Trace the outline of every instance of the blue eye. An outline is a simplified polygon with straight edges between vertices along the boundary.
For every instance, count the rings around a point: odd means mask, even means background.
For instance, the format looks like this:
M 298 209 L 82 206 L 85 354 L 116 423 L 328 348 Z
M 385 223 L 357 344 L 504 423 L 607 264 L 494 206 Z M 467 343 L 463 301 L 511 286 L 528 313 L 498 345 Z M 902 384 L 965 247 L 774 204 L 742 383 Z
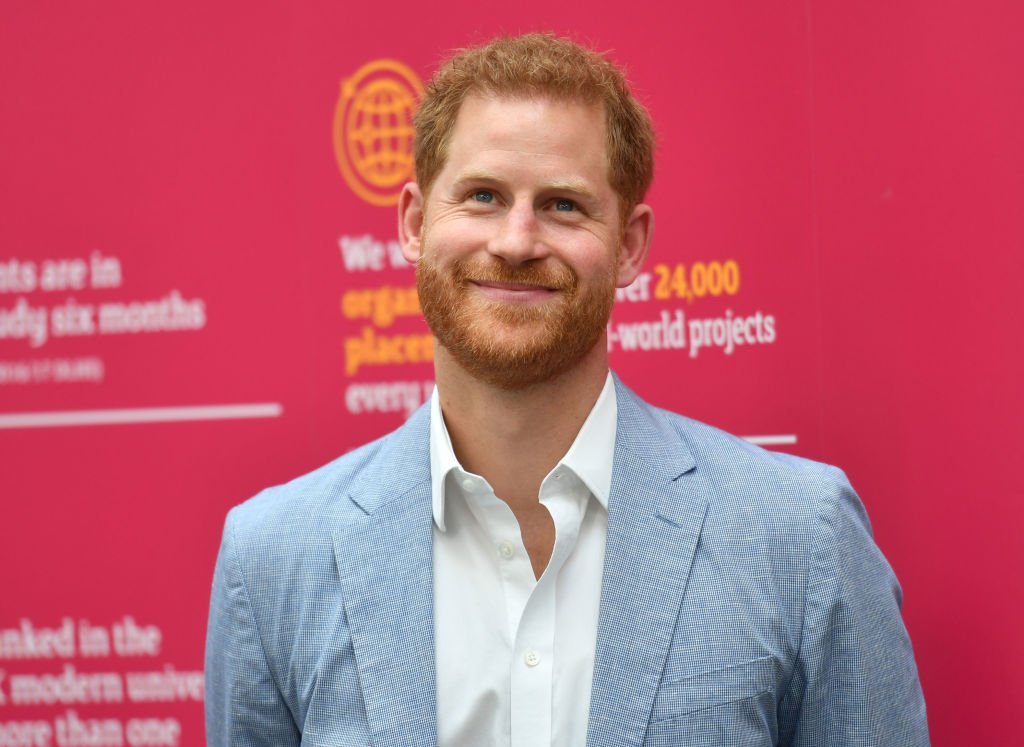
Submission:
M 561 198 L 555 201 L 555 209 L 558 211 L 572 211 L 576 209 L 576 206 L 574 202 L 568 199 Z
M 487 203 L 493 202 L 494 198 L 493 193 L 487 190 L 479 190 L 473 193 L 473 199 L 478 202 Z

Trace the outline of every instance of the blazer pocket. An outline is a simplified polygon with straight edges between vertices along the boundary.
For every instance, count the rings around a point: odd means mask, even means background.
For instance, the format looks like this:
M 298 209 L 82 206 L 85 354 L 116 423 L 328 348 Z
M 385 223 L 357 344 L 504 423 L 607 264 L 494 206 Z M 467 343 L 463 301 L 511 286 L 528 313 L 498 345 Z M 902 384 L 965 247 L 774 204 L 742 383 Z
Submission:
M 776 661 L 772 655 L 679 679 L 662 682 L 654 702 L 651 717 L 651 723 L 673 719 L 705 709 L 751 698 L 767 692 L 775 692 Z

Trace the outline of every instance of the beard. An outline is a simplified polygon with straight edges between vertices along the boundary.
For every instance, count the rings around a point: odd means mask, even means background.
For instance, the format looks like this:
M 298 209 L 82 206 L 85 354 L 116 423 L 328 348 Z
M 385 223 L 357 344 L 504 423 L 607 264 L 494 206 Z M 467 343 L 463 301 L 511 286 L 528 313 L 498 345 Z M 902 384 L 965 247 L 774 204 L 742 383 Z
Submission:
M 570 370 L 586 356 L 599 341 L 608 321 L 614 300 L 615 276 L 612 269 L 600 282 L 589 288 L 582 287 L 577 274 L 568 266 L 554 259 L 514 267 L 497 258 L 455 260 L 446 269 L 437 263 L 432 252 L 425 251 L 417 265 L 417 289 L 423 314 L 434 336 L 459 365 L 476 378 L 505 390 L 519 390 L 549 380 Z M 556 298 L 537 304 L 507 303 L 484 298 L 472 288 L 472 281 L 535 285 L 555 290 Z

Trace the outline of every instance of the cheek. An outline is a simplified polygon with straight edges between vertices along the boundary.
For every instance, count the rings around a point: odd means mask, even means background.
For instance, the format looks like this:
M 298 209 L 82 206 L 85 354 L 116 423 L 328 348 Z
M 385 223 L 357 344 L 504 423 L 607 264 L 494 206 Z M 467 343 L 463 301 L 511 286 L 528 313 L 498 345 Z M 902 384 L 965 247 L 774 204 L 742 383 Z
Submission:
M 470 250 L 474 247 L 486 243 L 492 230 L 486 221 L 454 218 L 440 219 L 425 226 L 424 233 L 424 241 L 434 245 L 435 249 L 444 252 L 452 250 Z
M 618 276 L 617 252 L 614 247 L 606 245 L 596 245 L 592 243 L 586 246 L 580 247 L 578 252 L 565 258 L 575 268 L 581 278 L 597 282 L 613 282 Z

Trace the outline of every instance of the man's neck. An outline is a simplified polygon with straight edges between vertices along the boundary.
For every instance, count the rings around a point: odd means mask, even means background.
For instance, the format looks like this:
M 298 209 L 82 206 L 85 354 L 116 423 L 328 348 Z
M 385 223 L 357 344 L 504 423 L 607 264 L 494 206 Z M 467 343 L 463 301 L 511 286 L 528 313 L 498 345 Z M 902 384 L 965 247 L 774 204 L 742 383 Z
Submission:
M 603 338 L 588 355 L 571 370 L 555 378 L 523 389 L 509 390 L 496 387 L 473 377 L 454 361 L 440 345 L 435 345 L 435 372 L 442 411 L 455 454 L 463 468 L 486 478 L 497 495 L 516 511 L 536 506 L 542 480 L 568 451 L 604 386 L 608 371 L 606 347 Z

